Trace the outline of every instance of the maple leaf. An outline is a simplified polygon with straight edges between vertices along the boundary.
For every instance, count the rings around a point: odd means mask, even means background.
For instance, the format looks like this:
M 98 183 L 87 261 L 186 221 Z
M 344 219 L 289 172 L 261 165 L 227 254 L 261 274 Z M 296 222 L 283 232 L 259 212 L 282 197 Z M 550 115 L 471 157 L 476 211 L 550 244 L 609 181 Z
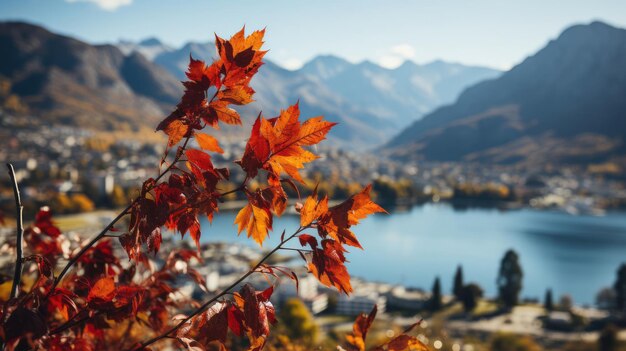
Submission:
M 351 334 L 347 335 L 347 341 L 356 349 L 360 351 L 365 351 L 365 341 L 367 333 L 371 326 L 374 320 L 377 313 L 377 307 L 375 304 L 372 310 L 369 314 L 362 313 L 358 316 L 353 325 L 353 330 Z
M 267 209 L 256 206 L 250 202 L 239 211 L 235 219 L 234 224 L 238 225 L 238 235 L 245 229 L 248 237 L 252 237 L 257 243 L 262 246 L 263 242 L 272 228 L 272 215 Z
M 57 287 L 50 295 L 48 299 L 48 311 L 51 313 L 57 310 L 63 317 L 65 321 L 69 320 L 71 316 L 78 312 L 78 308 L 72 298 L 77 297 L 74 293 L 66 289 L 60 288 Z
M 229 312 L 229 324 L 232 322 L 234 326 L 230 327 L 236 334 L 241 331 L 240 327 L 245 327 L 251 345 L 249 350 L 260 350 L 264 346 L 270 331 L 270 324 L 276 323 L 275 312 L 274 308 L 269 300 L 273 291 L 272 287 L 258 293 L 250 284 L 245 284 L 238 293 L 233 294 L 234 298 L 234 306 L 236 306 L 232 313 Z M 233 316 L 231 322 L 231 314 Z
M 310 225 L 313 221 L 318 219 L 321 216 L 328 211 L 328 197 L 326 196 L 320 201 L 317 200 L 317 187 L 311 196 L 307 197 L 300 211 L 300 221 L 302 227 L 306 227 Z
M 52 220 L 52 213 L 48 205 L 40 208 L 39 212 L 36 214 L 34 226 L 40 230 L 44 234 L 48 236 L 53 238 L 57 238 L 61 233 L 60 229 L 56 226 Z
M 193 322 L 192 329 L 198 332 L 197 341 L 204 345 L 208 345 L 211 341 L 218 341 L 223 344 L 226 342 L 228 327 L 228 313 L 227 304 L 224 302 L 217 302 L 207 309 L 207 310 L 196 317 Z
M 88 303 L 100 304 L 109 302 L 115 297 L 116 291 L 114 279 L 110 277 L 105 277 L 98 280 L 94 285 L 89 292 L 87 299 Z
M 345 251 L 341 243 L 330 239 L 324 239 L 321 243 L 322 248 L 312 247 L 312 258 L 308 265 L 309 271 L 323 284 L 329 287 L 333 286 L 343 293 L 347 295 L 352 292 L 352 287 L 350 281 L 350 276 L 345 265 L 346 261 L 344 253 Z
M 196 140 L 201 148 L 208 151 L 216 152 L 221 154 L 225 151 L 220 147 L 216 138 L 210 135 L 203 133 L 196 133 L 195 136 Z
M 312 118 L 301 124 L 299 120 L 300 112 L 298 103 L 280 112 L 279 116 L 268 120 L 260 116 L 256 120 L 240 164 L 250 177 L 254 177 L 260 168 L 265 168 L 274 178 L 280 178 L 281 174 L 285 174 L 297 181 L 303 182 L 302 178 L 299 173 L 299 169 L 303 168 L 305 163 L 315 160 L 317 156 L 302 147 L 313 145 L 324 139 L 326 135 L 336 123 L 324 121 L 321 117 Z
M 168 146 L 172 146 L 178 143 L 188 134 L 189 130 L 189 126 L 184 124 L 182 121 L 176 119 L 169 121 L 161 128 L 168 137 Z
M 270 204 L 270 208 L 277 216 L 281 216 L 285 210 L 287 205 L 287 195 L 284 190 L 279 180 L 271 176 L 267 178 L 270 186 L 260 191 L 260 196 L 264 199 Z
M 371 200 L 370 195 L 371 185 L 368 185 L 359 193 L 340 204 L 331 208 L 319 218 L 318 225 L 318 231 L 322 237 L 329 236 L 343 244 L 363 249 L 362 248 L 355 235 L 350 228 L 358 224 L 361 219 L 365 218 L 371 214 L 379 212 L 387 213 L 384 209 Z

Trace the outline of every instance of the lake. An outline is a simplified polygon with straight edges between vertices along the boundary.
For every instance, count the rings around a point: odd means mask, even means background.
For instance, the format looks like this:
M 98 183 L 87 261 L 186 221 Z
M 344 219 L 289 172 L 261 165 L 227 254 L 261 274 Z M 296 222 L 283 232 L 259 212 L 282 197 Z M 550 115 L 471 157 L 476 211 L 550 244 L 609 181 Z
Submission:
M 512 248 L 519 254 L 524 274 L 522 297 L 543 299 L 546 288 L 552 288 L 555 298 L 569 293 L 577 304 L 594 304 L 597 291 L 613 284 L 618 266 L 626 260 L 626 212 L 611 212 L 604 216 L 574 216 L 566 213 L 526 209 L 506 211 L 491 209 L 471 209 L 459 211 L 446 204 L 426 204 L 401 213 L 374 216 L 364 221 L 354 230 L 365 250 L 351 249 L 348 255 L 350 274 L 368 279 L 430 289 L 436 276 L 440 276 L 444 292 L 449 293 L 457 265 L 462 264 L 466 282 L 477 282 L 485 291 L 487 296 L 496 296 L 496 278 L 501 258 L 507 249 Z M 203 221 L 203 242 L 215 241 L 238 242 L 259 246 L 244 236 L 238 238 L 233 223 L 235 212 L 224 212 L 217 216 L 212 225 Z M 263 247 L 270 248 L 278 243 L 282 230 L 292 231 L 298 227 L 299 217 L 287 215 L 274 221 L 274 231 Z M 299 247 L 295 240 L 290 247 Z

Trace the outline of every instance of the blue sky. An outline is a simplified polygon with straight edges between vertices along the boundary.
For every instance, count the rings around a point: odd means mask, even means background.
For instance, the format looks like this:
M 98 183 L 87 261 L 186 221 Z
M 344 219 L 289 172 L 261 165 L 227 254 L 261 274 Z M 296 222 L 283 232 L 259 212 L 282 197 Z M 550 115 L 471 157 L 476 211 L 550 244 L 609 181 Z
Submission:
M 50 29 L 94 43 L 115 42 L 121 39 L 138 40 L 146 37 L 155 36 L 170 44 L 177 46 L 189 40 L 209 41 L 215 32 L 222 36 L 229 36 L 244 24 L 250 29 L 267 27 L 266 47 L 270 49 L 269 58 L 285 66 L 294 68 L 318 54 L 335 54 L 355 62 L 367 59 L 391 67 L 398 65 L 406 58 L 422 64 L 436 59 L 489 66 L 506 69 L 517 63 L 543 46 L 571 24 L 601 20 L 619 27 L 626 27 L 626 1 L 620 0 L 531 0 L 519 1 L 497 0 L 317 0 L 311 1 L 293 0 L 48 0 L 0 0 L 0 20 L 24 20 L 46 26 Z

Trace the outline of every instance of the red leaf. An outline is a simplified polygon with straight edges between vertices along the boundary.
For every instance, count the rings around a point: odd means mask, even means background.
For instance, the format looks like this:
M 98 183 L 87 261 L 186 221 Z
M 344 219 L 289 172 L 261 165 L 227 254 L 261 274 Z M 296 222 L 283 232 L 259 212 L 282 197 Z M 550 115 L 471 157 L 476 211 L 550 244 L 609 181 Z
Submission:
M 96 282 L 89 292 L 87 299 L 88 303 L 103 303 L 110 302 L 115 296 L 115 286 L 114 279 L 110 277 L 102 278 Z

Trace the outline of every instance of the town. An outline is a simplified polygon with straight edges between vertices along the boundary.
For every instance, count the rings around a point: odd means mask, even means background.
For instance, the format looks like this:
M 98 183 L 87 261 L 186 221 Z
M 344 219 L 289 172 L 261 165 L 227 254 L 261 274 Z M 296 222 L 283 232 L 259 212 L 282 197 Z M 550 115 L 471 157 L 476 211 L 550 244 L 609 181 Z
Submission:
M 327 145 L 319 148 L 320 159 L 303 173 L 310 189 L 316 186 L 332 198 L 343 198 L 358 189 L 359 184 L 372 183 L 379 202 L 389 208 L 403 208 L 426 202 L 447 201 L 460 208 L 478 206 L 512 209 L 523 207 L 542 209 L 556 209 L 573 214 L 588 214 L 601 215 L 608 209 L 626 207 L 626 190 L 621 164 L 609 163 L 583 167 L 555 167 L 547 164 L 544 168 L 464 163 L 405 163 L 368 153 L 337 149 Z M 59 214 L 91 211 L 97 208 L 114 208 L 123 206 L 136 194 L 141 182 L 157 172 L 156 166 L 163 155 L 163 145 L 153 132 L 144 132 L 134 139 L 126 139 L 73 127 L 49 127 L 29 124 L 28 119 L 18 118 L 0 109 L 0 136 L 6 146 L 0 150 L 0 161 L 14 163 L 18 179 L 23 189 L 26 211 L 32 213 L 42 205 L 52 205 Z M 225 152 L 213 159 L 217 165 L 229 163 L 242 155 L 246 141 L 221 145 Z M 0 211 L 11 210 L 12 196 L 5 178 L 0 195 Z M 223 188 L 233 187 L 244 175 L 235 173 Z

